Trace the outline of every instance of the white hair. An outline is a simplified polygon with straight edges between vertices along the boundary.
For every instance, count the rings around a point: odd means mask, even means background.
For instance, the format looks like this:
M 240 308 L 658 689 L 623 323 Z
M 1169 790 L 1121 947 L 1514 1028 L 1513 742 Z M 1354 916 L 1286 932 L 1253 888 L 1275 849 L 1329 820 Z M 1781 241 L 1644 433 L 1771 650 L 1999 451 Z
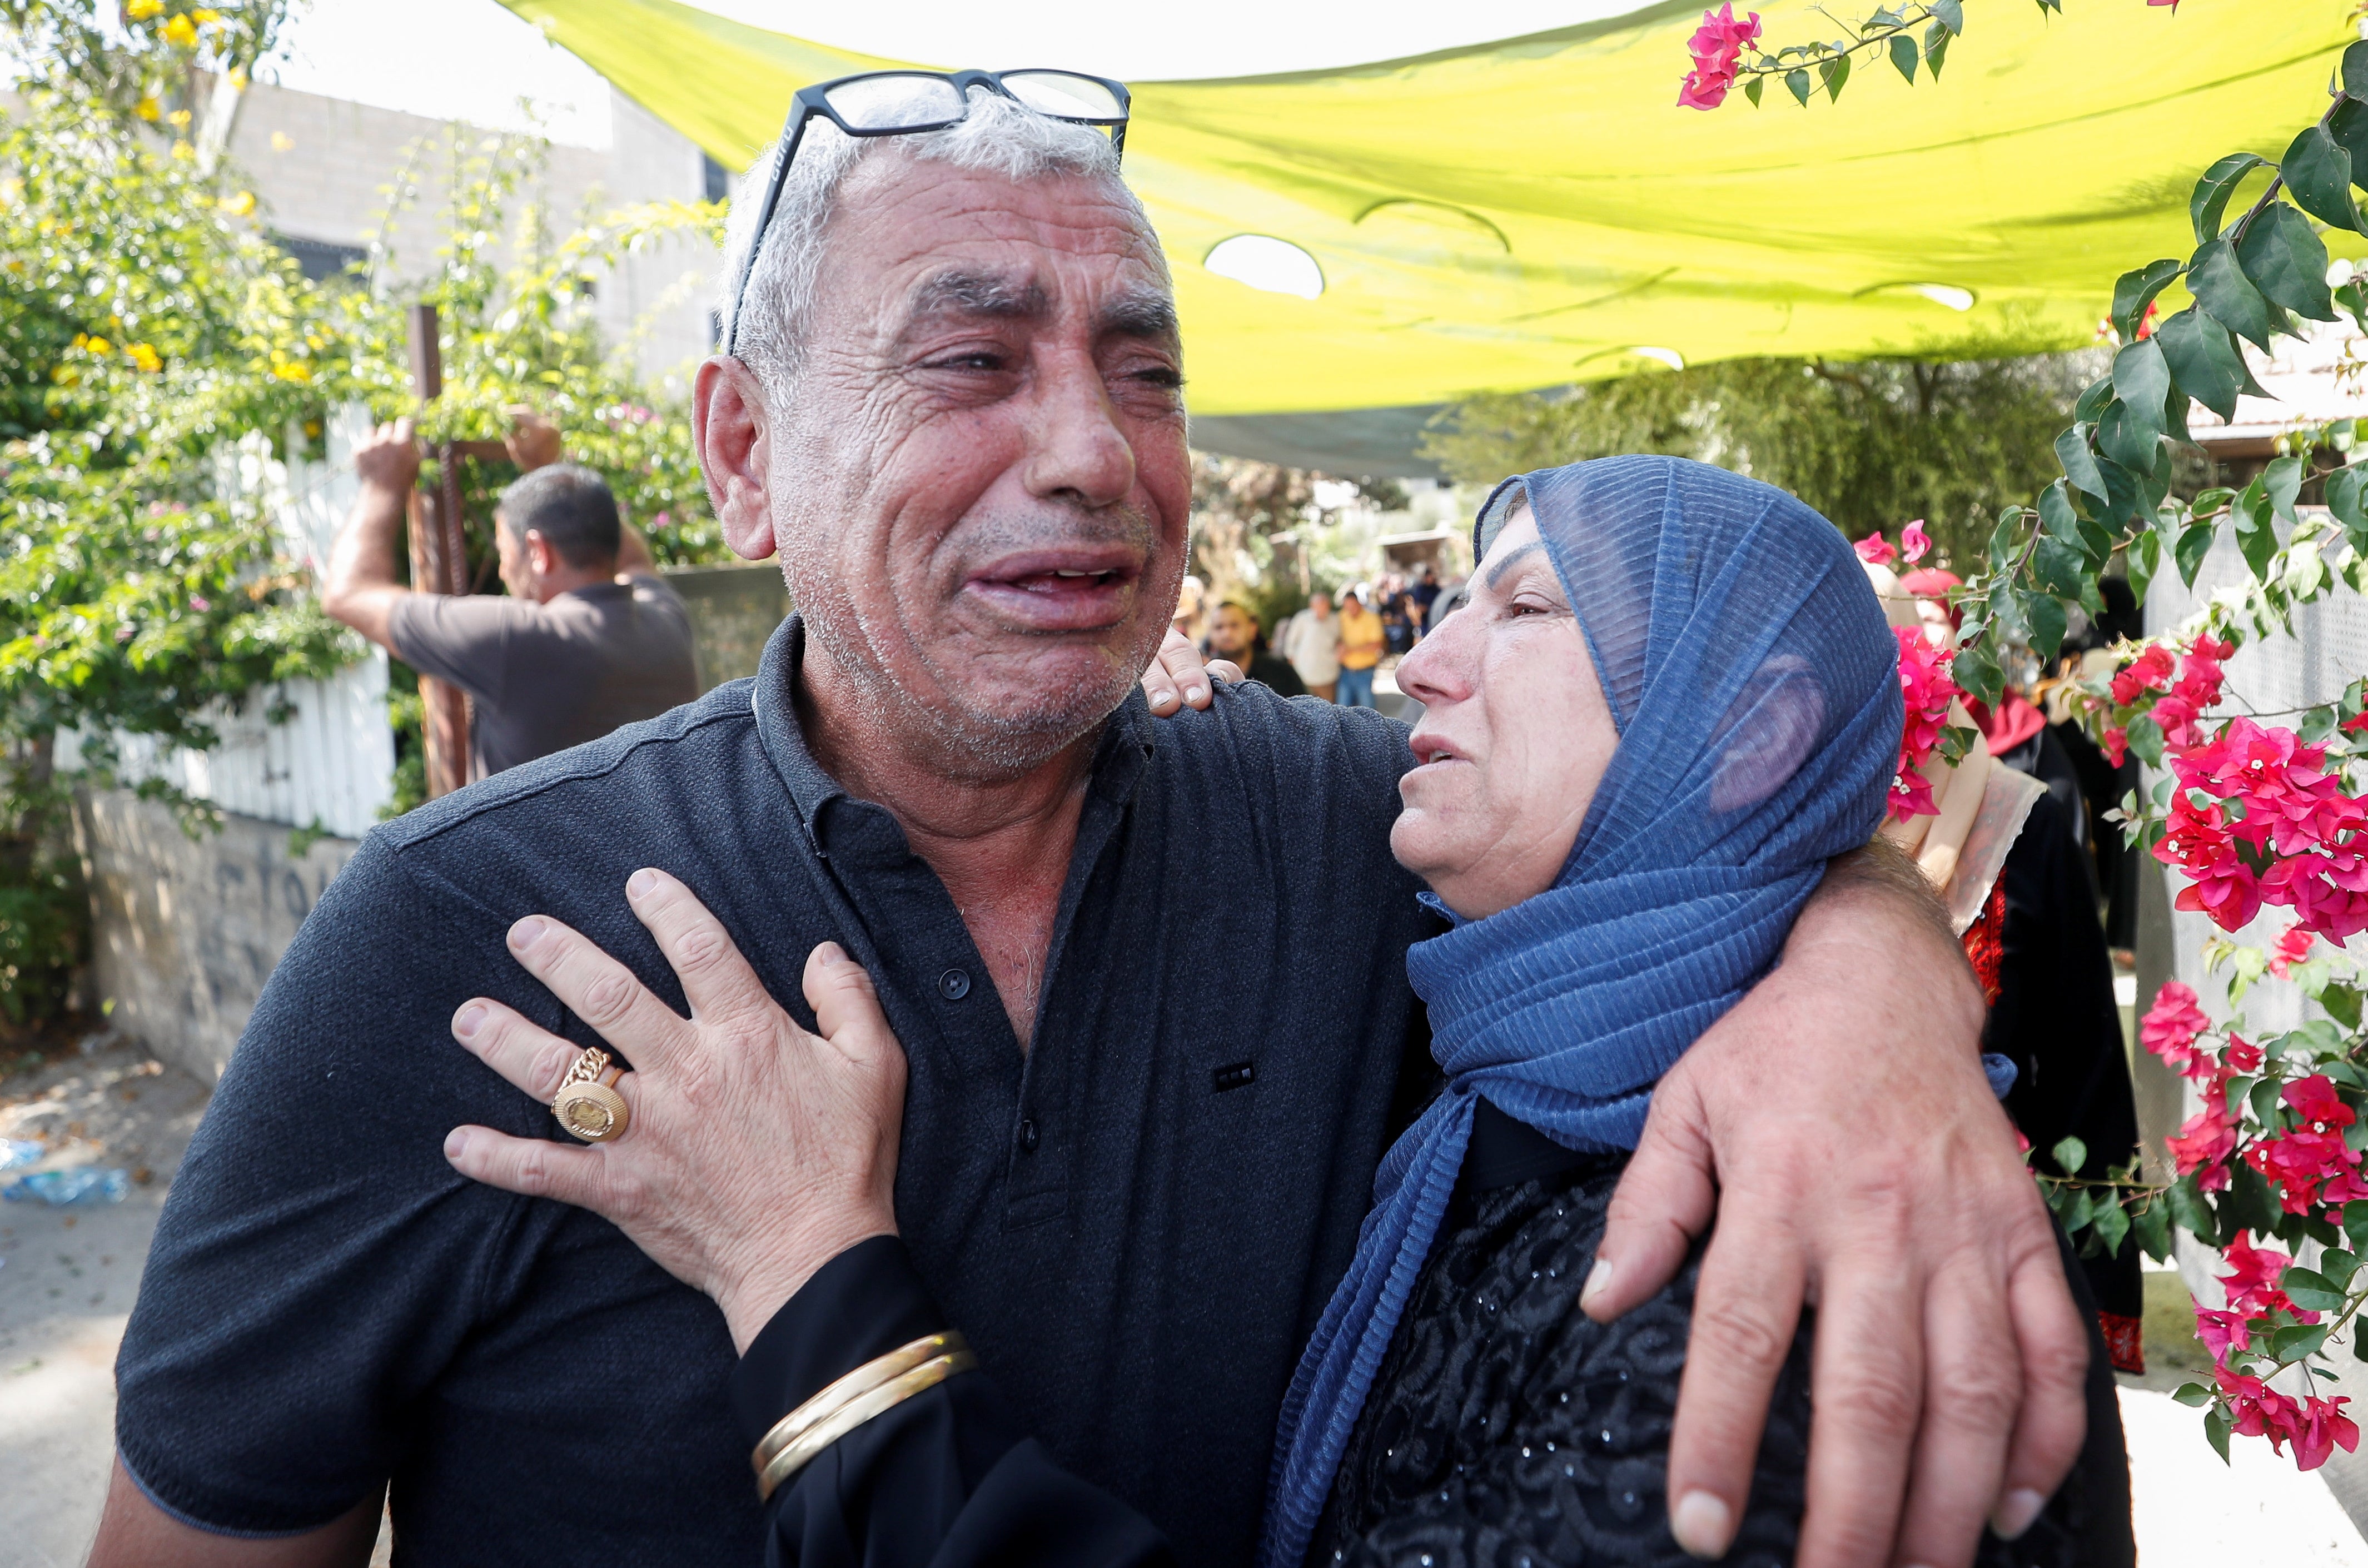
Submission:
M 810 119 L 742 295 L 736 343 L 730 294 L 782 143 L 775 142 L 747 172 L 729 212 L 717 310 L 721 342 L 734 343 L 734 353 L 751 368 L 776 404 L 786 396 L 798 373 L 836 198 L 850 173 L 867 157 L 890 154 L 1026 180 L 1073 175 L 1106 179 L 1150 233 L 1141 204 L 1119 177 L 1119 157 L 1110 139 L 1098 129 L 1049 118 L 996 93 L 973 88 L 965 119 L 939 131 L 883 137 L 849 138 L 824 116 Z

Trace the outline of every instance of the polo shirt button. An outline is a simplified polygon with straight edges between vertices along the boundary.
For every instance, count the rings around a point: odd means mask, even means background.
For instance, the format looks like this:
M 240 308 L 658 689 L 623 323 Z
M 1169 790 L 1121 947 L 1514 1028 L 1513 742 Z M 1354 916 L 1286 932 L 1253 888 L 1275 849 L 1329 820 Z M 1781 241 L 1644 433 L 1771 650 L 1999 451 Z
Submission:
M 939 988 L 942 995 L 949 1000 L 960 1000 L 967 994 L 971 984 L 970 978 L 965 971 L 957 967 L 942 972 L 939 982 Z
M 1032 1153 L 1036 1151 L 1041 1142 L 1039 1129 L 1032 1119 L 1023 1119 L 1019 1131 L 1019 1142 L 1024 1152 Z

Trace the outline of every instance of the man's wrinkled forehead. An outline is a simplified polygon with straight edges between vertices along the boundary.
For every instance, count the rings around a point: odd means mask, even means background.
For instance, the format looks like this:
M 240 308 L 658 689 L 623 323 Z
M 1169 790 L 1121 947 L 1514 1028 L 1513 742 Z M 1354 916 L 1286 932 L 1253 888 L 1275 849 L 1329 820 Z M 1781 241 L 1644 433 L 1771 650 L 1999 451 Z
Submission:
M 1039 321 L 1083 310 L 1099 330 L 1171 340 L 1176 331 L 1173 294 L 1156 237 L 1117 183 L 1089 176 L 1054 175 L 1018 180 L 936 162 L 893 155 L 871 160 L 850 178 L 833 221 L 851 263 L 861 257 L 861 286 L 901 337 L 963 318 Z
M 1065 307 L 1090 311 L 1094 338 L 1133 337 L 1170 347 L 1177 342 L 1179 329 L 1172 295 L 1163 282 L 1142 277 L 1063 277 L 1063 270 L 1016 258 L 1008 267 L 970 261 L 952 261 L 921 276 L 906 291 L 899 336 L 907 340 L 964 322 L 1011 321 L 1035 324 L 1049 323 Z

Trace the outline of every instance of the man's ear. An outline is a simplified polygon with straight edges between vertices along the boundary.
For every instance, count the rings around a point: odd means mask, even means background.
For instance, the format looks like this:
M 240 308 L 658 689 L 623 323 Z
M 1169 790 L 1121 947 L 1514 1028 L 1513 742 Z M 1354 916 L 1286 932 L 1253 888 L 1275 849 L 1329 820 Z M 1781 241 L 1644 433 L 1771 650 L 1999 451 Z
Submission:
M 545 535 L 537 529 L 529 529 L 523 535 L 523 542 L 529 568 L 537 581 L 548 579 L 559 571 L 563 563 L 561 557 Z
M 695 447 L 714 512 L 734 551 L 751 562 L 768 559 L 777 551 L 768 485 L 769 468 L 769 420 L 761 385 L 746 364 L 734 357 L 713 356 L 703 362 L 697 372 L 691 413 Z

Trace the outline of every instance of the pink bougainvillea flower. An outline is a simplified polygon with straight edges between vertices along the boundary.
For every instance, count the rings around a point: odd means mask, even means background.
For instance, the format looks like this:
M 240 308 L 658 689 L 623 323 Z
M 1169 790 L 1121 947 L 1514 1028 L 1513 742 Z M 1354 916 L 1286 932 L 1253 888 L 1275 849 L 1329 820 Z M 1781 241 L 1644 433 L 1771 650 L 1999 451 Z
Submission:
M 1895 628 L 1905 715 L 1901 745 L 1887 808 L 1891 820 L 1905 821 L 1918 815 L 1935 815 L 1938 809 L 1923 770 L 1937 748 L 1952 703 L 1963 695 L 1950 676 L 1951 652 L 1929 641 L 1918 628 Z
M 2359 1436 L 2357 1426 L 2339 1409 L 2350 1401 L 2347 1396 L 2317 1397 L 2306 1397 L 2299 1424 L 2290 1428 L 2297 1468 L 2305 1472 L 2321 1467 L 2330 1456 L 2332 1449 L 2339 1447 L 2348 1453 L 2356 1450 Z
M 1903 531 L 1900 548 L 1904 562 L 1911 564 L 1919 561 L 1930 550 L 1931 542 L 1926 530 L 1924 519 L 1918 518 L 1910 522 Z
M 2199 1007 L 2196 993 L 2182 982 L 2168 981 L 2158 989 L 2154 1002 L 2140 1024 L 2141 1040 L 2146 1049 L 2164 1061 L 2173 1071 L 2185 1077 L 2199 1078 L 2209 1066 L 2209 1054 L 2192 1049 L 2196 1038 L 2209 1028 L 2209 1018 Z
M 2188 869 L 2193 880 L 2174 903 L 2175 908 L 2203 913 L 2225 930 L 2235 932 L 2251 921 L 2262 903 L 2257 873 L 2233 856 L 2204 867 Z
M 2221 1396 L 2228 1407 L 2233 1431 L 2243 1436 L 2268 1437 L 2279 1451 L 2296 1435 L 2304 1420 L 2304 1412 L 2294 1400 L 2267 1386 L 2260 1378 L 2234 1373 L 2224 1367 L 2214 1374 Z
M 2341 1100 L 2332 1082 L 2323 1074 L 2315 1074 L 2289 1082 L 2282 1091 L 2282 1097 L 2313 1131 L 2325 1132 L 2353 1124 L 2356 1113 Z
M 2149 646 L 2113 676 L 2112 684 L 2112 699 L 2118 704 L 2125 706 L 2135 702 L 2144 690 L 2167 690 L 2173 679 L 2173 660 L 2169 650 L 2157 644 Z
M 1878 530 L 1854 542 L 1853 549 L 1861 561 L 1877 565 L 1888 565 L 1898 557 L 1898 552 Z
M 2239 1073 L 2254 1073 L 2261 1067 L 2263 1057 L 2260 1049 L 2246 1041 L 2239 1036 L 2231 1033 L 2226 1047 L 2222 1053 L 2222 1059 L 2226 1067 Z
M 2275 977 L 2283 980 L 2288 977 L 2294 966 L 2305 960 L 2317 938 L 2314 934 L 2298 922 L 2282 935 L 2273 948 L 2268 961 L 2269 971 Z
M 1746 45 L 1755 44 L 1762 30 L 1759 13 L 1750 13 L 1745 21 L 1735 19 L 1730 0 L 1716 14 L 1704 10 L 1702 24 L 1688 40 L 1687 50 L 1698 65 L 1716 65 L 1731 74 Z
M 2207 1192 L 2226 1189 L 2230 1180 L 2226 1162 L 2237 1147 L 2237 1122 L 2226 1108 L 2223 1095 L 2207 1091 L 2203 1108 L 2187 1121 L 2178 1134 L 2166 1139 L 2166 1147 L 2173 1157 L 2177 1175 L 2197 1174 L 2199 1188 Z
M 2118 769 L 2125 763 L 2127 750 L 2127 739 L 2125 728 L 2110 727 L 2103 732 L 2102 747 L 2112 767 Z
M 2368 1185 L 2359 1180 L 2359 1154 L 2349 1147 L 2340 1133 L 2318 1130 L 2298 1129 L 2263 1140 L 2246 1152 L 2245 1159 L 2279 1194 L 2285 1213 L 2306 1214 L 2322 1205 L 2340 1206 L 2356 1197 L 2368 1197 Z
M 1732 86 L 1744 48 L 1756 42 L 1760 34 L 1759 16 L 1753 12 L 1745 22 L 1734 18 L 1731 3 L 1723 5 L 1719 13 L 1704 12 L 1702 24 L 1689 40 L 1688 49 L 1695 68 L 1684 78 L 1678 105 L 1704 109 L 1718 108 Z
M 1678 106 L 1705 110 L 1716 108 L 1722 105 L 1731 85 L 1732 78 L 1697 68 L 1686 75 L 1681 84 Z
M 2216 1365 L 2225 1367 L 2227 1353 L 2232 1348 L 2241 1352 L 2250 1348 L 2249 1328 L 2247 1320 L 2240 1314 L 2231 1312 L 2210 1310 L 2198 1305 L 2194 1309 L 2198 1335 Z
M 2248 1317 L 2260 1317 L 2276 1311 L 2293 1312 L 2300 1322 L 2314 1324 L 2320 1321 L 2320 1313 L 2297 1309 L 2277 1284 L 2293 1260 L 2287 1254 L 2271 1247 L 2253 1247 L 2242 1233 L 2224 1250 L 2224 1261 L 2230 1265 L 2231 1272 L 2219 1278 L 2227 1293 L 2229 1309 Z

